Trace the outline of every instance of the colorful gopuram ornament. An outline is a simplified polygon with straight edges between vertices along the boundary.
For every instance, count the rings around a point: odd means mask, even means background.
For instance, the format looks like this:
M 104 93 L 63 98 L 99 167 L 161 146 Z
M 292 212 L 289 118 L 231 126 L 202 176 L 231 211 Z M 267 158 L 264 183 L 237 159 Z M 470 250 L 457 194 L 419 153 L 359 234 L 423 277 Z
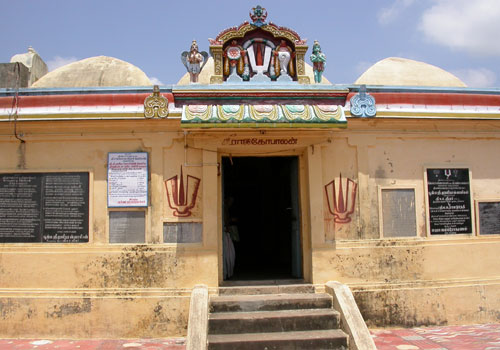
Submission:
M 354 181 L 348 178 L 346 181 L 345 190 L 345 196 L 344 193 L 342 176 L 341 173 L 338 186 L 338 193 L 336 187 L 335 180 L 333 180 L 325 186 L 325 190 L 327 198 L 328 210 L 334 217 L 334 223 L 348 223 L 352 221 L 351 216 L 354 212 L 355 208 L 357 185 Z
M 276 74 L 279 76 L 277 80 L 280 81 L 292 81 L 292 78 L 295 74 L 293 63 L 292 59 L 295 57 L 295 54 L 285 41 L 286 40 L 281 40 L 280 44 L 273 53 L 276 58 L 276 64 L 275 68 L 276 70 Z
M 257 7 L 252 8 L 252 12 L 250 12 L 250 17 L 253 21 L 252 25 L 259 27 L 260 27 L 266 24 L 265 21 L 267 17 L 267 10 L 259 5 L 255 6 Z
M 196 204 L 201 179 L 187 174 L 186 181 L 186 186 L 184 186 L 184 180 L 182 167 L 181 165 L 180 177 L 180 181 L 177 174 L 164 182 L 166 190 L 168 203 L 169 207 L 174 211 L 173 215 L 177 217 L 188 217 L 192 215 L 192 210 Z
M 147 97 L 144 101 L 144 117 L 149 119 L 157 117 L 158 118 L 166 118 L 168 115 L 168 100 L 164 96 L 160 95 L 160 90 L 158 85 L 154 85 L 153 89 L 153 93 Z
M 228 82 L 239 82 L 244 79 L 242 76 L 244 72 L 245 64 L 245 59 L 246 53 L 243 48 L 243 47 L 237 44 L 236 40 L 232 40 L 231 44 L 225 49 L 224 54 L 224 75 L 228 76 L 227 79 Z
M 301 38 L 297 33 L 287 27 L 280 27 L 270 22 L 266 23 L 267 13 L 266 9 L 260 6 L 255 6 L 250 13 L 251 23 L 245 22 L 239 26 L 230 28 L 223 31 L 214 39 L 209 39 L 211 53 L 214 59 L 214 73 L 210 79 L 210 84 L 219 84 L 224 82 L 237 83 L 248 81 L 252 83 L 266 83 L 274 81 L 289 83 L 310 83 L 310 79 L 305 73 L 305 66 L 304 57 L 307 50 L 306 40 Z
M 350 100 L 350 112 L 352 116 L 357 117 L 376 117 L 376 107 L 375 98 L 366 92 L 366 85 L 361 85 L 358 94 L 354 95 Z
M 326 59 L 326 55 L 321 52 L 321 48 L 319 43 L 316 39 L 313 44 L 312 53 L 310 59 L 313 64 L 313 67 L 315 83 L 321 83 L 322 77 L 323 72 L 325 68 Z
M 199 74 L 208 60 L 208 53 L 204 51 L 200 52 L 198 49 L 198 45 L 196 41 L 197 40 L 193 40 L 189 51 L 184 51 L 181 55 L 181 60 L 185 66 L 190 75 L 190 83 L 198 83 Z

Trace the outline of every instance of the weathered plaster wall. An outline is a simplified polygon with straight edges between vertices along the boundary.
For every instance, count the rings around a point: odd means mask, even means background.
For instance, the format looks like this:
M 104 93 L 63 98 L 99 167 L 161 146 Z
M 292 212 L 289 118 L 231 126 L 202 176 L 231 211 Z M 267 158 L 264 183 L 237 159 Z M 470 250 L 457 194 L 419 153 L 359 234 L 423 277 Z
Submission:
M 426 225 L 424 166 L 465 166 L 471 169 L 473 199 L 500 198 L 499 166 L 496 152 L 500 147 L 500 137 L 495 128 L 478 130 L 469 122 L 455 123 L 451 132 L 438 122 L 387 125 L 376 121 L 352 121 L 347 131 L 290 131 L 193 132 L 188 135 L 187 163 L 196 166 L 183 167 L 183 172 L 201 179 L 198 201 L 191 217 L 177 218 L 166 202 L 164 181 L 179 174 L 184 160 L 184 136 L 175 121 L 120 122 L 35 122 L 18 124 L 25 143 L 17 141 L 12 133 L 12 124 L 0 124 L 0 169 L 5 172 L 90 171 L 90 242 L 83 244 L 0 244 L 0 334 L 4 336 L 65 337 L 155 337 L 185 335 L 189 292 L 195 284 L 203 283 L 215 289 L 222 279 L 221 214 L 221 178 L 216 165 L 222 154 L 260 156 L 277 154 L 298 156 L 304 280 L 318 285 L 333 279 L 349 284 L 370 326 L 489 322 L 499 321 L 500 304 L 500 237 L 456 236 L 427 237 Z M 109 244 L 109 222 L 106 196 L 107 156 L 108 152 L 131 152 L 148 151 L 150 164 L 150 205 L 146 210 L 146 244 Z M 379 225 L 379 186 L 409 186 L 415 189 L 417 216 L 417 237 L 385 239 Z M 341 173 L 343 180 L 351 179 L 357 184 L 356 203 L 349 223 L 335 223 L 328 209 L 325 184 L 340 180 Z M 201 242 L 185 244 L 163 244 L 163 222 L 203 222 L 203 238 Z M 286 147 L 230 145 L 225 141 L 249 137 L 268 138 L 297 138 L 297 143 Z
M 184 161 L 184 138 L 182 133 L 172 129 L 171 123 L 144 122 L 144 123 L 83 122 L 77 127 L 75 123 L 53 122 L 23 123 L 17 127 L 26 142 L 22 143 L 13 137 L 11 124 L 0 124 L 1 172 L 88 171 L 90 175 L 89 208 L 90 243 L 70 244 L 23 243 L 0 244 L 0 335 L 12 337 L 148 337 L 181 336 L 186 334 L 190 291 L 195 284 L 202 283 L 212 286 L 217 286 L 217 250 L 201 242 L 193 244 L 163 244 L 163 222 L 183 221 L 172 215 L 172 211 L 166 204 L 164 180 L 178 174 Z M 146 244 L 109 244 L 109 210 L 107 206 L 107 156 L 109 152 L 149 152 L 150 184 L 149 208 L 144 209 L 146 214 Z M 196 220 L 202 221 L 203 215 L 202 191 L 194 211 Z M 202 166 L 184 169 L 184 177 L 188 172 L 203 180 Z M 201 152 L 189 153 L 190 161 L 201 163 Z
M 425 202 L 425 166 L 450 167 L 468 167 L 471 172 L 471 189 L 473 201 L 480 199 L 500 199 L 500 166 L 496 150 L 500 149 L 500 136 L 493 127 L 489 132 L 465 132 L 467 125 L 456 122 L 455 127 L 463 129 L 459 132 L 447 133 L 353 131 L 344 133 L 332 143 L 323 146 L 323 184 L 327 185 L 334 177 L 338 182 L 340 172 L 358 183 L 357 204 L 350 223 L 333 223 L 333 217 L 328 211 L 326 194 L 324 198 L 325 232 L 313 232 L 330 237 L 334 231 L 335 240 L 329 244 L 316 246 L 313 250 L 313 269 L 314 283 L 321 284 L 329 280 L 336 280 L 350 285 L 366 320 L 370 326 L 400 325 L 404 326 L 482 322 L 498 322 L 500 318 L 498 311 L 500 307 L 500 237 L 496 235 L 483 236 L 473 235 L 447 235 L 429 236 L 426 226 L 427 214 Z M 414 188 L 415 194 L 417 233 L 414 237 L 384 238 L 379 221 L 379 198 L 378 193 L 380 186 L 387 188 Z

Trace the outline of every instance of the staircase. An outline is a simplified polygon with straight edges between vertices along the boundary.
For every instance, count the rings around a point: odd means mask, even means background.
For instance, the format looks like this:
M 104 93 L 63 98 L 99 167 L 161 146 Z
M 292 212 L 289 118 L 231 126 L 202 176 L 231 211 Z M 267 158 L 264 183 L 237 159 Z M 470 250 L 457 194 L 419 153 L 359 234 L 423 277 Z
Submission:
M 272 350 L 285 349 L 289 350 L 310 349 L 348 349 L 348 336 L 339 329 L 339 313 L 332 309 L 332 297 L 327 294 L 316 294 L 312 285 L 296 285 L 274 286 L 240 287 L 224 287 L 219 289 L 219 295 L 210 297 L 210 302 L 208 330 L 208 350 L 232 350 L 261 349 Z

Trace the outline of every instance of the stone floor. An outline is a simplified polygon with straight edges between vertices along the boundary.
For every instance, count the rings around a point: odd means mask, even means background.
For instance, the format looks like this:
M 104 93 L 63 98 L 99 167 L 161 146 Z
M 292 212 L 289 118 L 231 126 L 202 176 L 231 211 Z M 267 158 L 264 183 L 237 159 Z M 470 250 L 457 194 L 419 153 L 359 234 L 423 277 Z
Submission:
M 185 338 L 178 338 L 176 339 L 151 339 L 133 340 L 129 339 L 125 340 L 122 339 L 118 340 L 46 340 L 40 339 L 36 340 L 32 339 L 21 340 L 15 339 L 8 339 L 0 340 L 0 350 L 76 350 L 152 350 L 185 350 Z
M 383 329 L 371 331 L 378 350 L 496 350 L 500 350 L 500 324 L 484 324 L 486 325 L 433 327 L 423 328 L 401 329 Z M 6 339 L 0 340 L 0 350 L 77 350 L 185 350 L 185 338 L 176 338 L 174 339 L 146 339 L 137 340 L 125 339 L 113 340 L 78 340 Z
M 433 350 L 500 350 L 500 324 L 485 324 L 483 325 L 461 326 L 452 326 L 421 328 L 403 329 L 384 329 L 371 331 L 378 350 L 420 350 L 418 349 Z

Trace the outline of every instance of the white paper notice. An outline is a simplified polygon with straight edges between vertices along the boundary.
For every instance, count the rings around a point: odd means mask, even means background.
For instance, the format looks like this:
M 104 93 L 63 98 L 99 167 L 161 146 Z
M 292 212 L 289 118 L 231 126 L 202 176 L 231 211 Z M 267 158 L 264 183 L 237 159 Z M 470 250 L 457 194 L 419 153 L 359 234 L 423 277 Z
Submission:
M 144 152 L 139 152 L 135 153 L 108 153 L 108 207 L 147 207 L 148 203 L 148 153 Z

